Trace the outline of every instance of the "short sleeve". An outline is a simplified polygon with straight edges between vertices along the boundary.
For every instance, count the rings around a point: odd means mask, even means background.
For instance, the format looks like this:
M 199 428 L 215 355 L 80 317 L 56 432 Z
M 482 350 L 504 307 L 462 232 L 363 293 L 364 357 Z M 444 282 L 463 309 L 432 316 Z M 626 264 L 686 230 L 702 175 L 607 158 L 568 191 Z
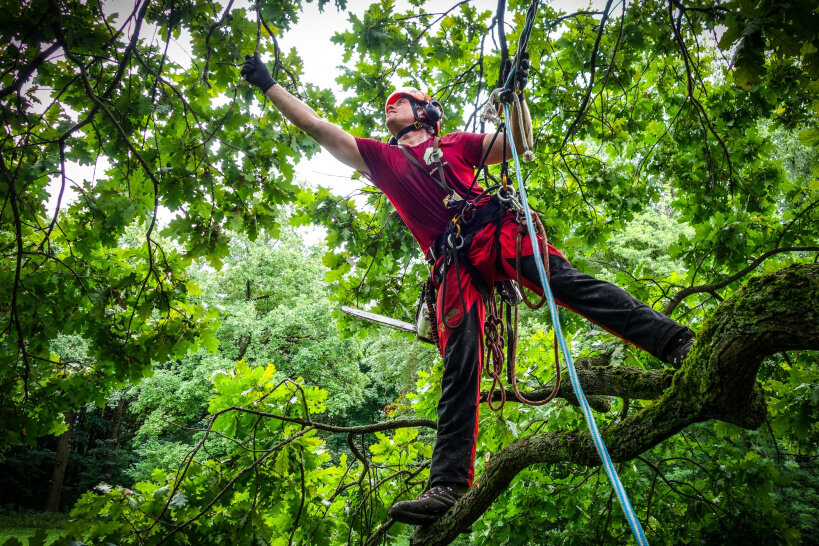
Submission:
M 483 143 L 485 135 L 481 133 L 458 132 L 448 134 L 445 138 L 454 146 L 458 147 L 462 152 L 464 161 L 474 168 L 478 167 L 482 159 Z
M 389 172 L 391 170 L 388 159 L 388 154 L 384 152 L 388 145 L 380 141 L 373 139 L 356 137 L 355 140 L 359 151 L 370 172 L 369 179 L 379 188 L 379 180 L 383 180 L 385 172 Z

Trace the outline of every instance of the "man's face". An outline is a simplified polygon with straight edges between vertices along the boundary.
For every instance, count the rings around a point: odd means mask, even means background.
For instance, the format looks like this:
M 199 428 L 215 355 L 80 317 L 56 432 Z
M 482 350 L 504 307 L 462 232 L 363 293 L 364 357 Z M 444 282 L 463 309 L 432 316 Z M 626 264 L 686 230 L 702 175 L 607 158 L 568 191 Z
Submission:
M 394 135 L 406 127 L 414 123 L 415 119 L 412 109 L 416 107 L 414 103 L 405 97 L 402 97 L 387 107 L 386 112 L 385 124 L 390 133 Z M 418 119 L 423 121 L 427 118 L 422 108 L 418 108 Z

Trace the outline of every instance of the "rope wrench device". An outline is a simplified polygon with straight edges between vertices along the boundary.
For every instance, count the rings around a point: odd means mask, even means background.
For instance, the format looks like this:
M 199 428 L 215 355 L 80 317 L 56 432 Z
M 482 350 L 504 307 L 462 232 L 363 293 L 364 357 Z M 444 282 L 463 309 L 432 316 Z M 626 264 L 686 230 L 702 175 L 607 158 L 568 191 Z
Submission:
M 560 324 L 556 303 L 548 282 L 548 276 L 537 240 L 532 213 L 528 204 L 525 185 L 519 167 L 520 163 L 512 135 L 511 127 L 506 126 L 507 137 L 516 167 L 515 172 L 522 210 L 532 244 L 539 277 L 549 308 L 555 331 L 555 337 L 568 369 L 570 380 L 587 423 L 595 447 L 637 543 L 641 546 L 647 546 L 648 542 L 623 485 L 615 468 L 580 384 L 579 379 Z M 520 36 L 516 58 L 520 57 L 528 45 L 528 40 L 534 25 L 534 16 L 537 9 L 537 0 L 534 0 L 528 11 L 524 28 Z M 515 67 L 513 67 L 501 92 L 510 90 L 514 77 Z M 510 119 L 509 105 L 504 103 L 503 107 L 505 118 Z

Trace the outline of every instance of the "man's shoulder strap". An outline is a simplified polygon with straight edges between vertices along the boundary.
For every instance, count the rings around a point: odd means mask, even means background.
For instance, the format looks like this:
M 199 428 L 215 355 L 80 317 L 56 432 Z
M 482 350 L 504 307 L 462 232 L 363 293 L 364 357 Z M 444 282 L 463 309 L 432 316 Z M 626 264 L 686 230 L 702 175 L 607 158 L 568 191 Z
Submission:
M 443 168 L 440 149 L 438 145 L 440 137 L 436 136 L 433 143 L 433 159 L 436 164 L 436 169 L 440 176 L 437 178 L 430 173 L 418 160 L 412 153 L 403 146 L 399 144 L 397 146 L 406 158 L 432 179 L 449 194 L 455 193 L 447 184 Z

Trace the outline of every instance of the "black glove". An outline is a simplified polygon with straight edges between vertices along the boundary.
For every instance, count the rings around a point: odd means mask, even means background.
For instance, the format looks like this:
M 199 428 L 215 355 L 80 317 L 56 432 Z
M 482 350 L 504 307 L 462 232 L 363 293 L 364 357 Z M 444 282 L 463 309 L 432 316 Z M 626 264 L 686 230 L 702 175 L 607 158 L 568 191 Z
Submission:
M 240 73 L 248 82 L 258 87 L 264 93 L 277 82 L 272 77 L 268 69 L 257 53 L 254 53 L 253 57 L 247 55 L 242 67 Z
M 528 51 L 524 51 L 520 57 L 520 62 L 515 74 L 515 84 L 517 84 L 517 88 L 521 93 L 528 82 L 529 71 L 530 67 L 530 57 Z
M 516 88 L 520 99 L 523 100 L 523 88 L 527 85 L 530 66 L 530 60 L 528 51 L 521 53 L 520 59 L 520 63 L 515 72 L 514 79 L 510 87 L 510 90 L 500 97 L 502 100 L 511 101 L 512 99 L 509 93 Z M 502 72 L 503 76 L 502 80 L 505 82 L 513 66 L 512 60 L 507 59 L 504 64 Z

